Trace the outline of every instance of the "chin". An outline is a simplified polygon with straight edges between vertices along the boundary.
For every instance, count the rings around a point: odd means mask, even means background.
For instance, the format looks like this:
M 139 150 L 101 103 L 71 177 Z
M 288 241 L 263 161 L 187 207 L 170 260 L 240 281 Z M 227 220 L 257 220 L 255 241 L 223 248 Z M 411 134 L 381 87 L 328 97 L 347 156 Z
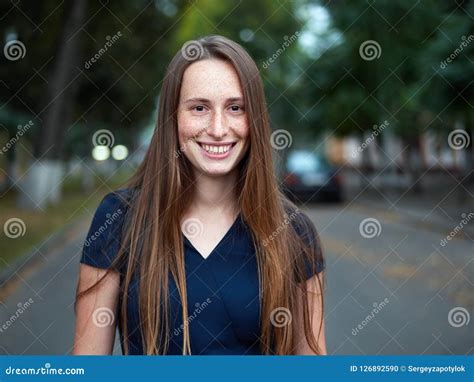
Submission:
M 215 177 L 224 176 L 232 172 L 234 168 L 234 166 L 207 166 L 203 165 L 199 167 L 202 173 L 208 176 Z

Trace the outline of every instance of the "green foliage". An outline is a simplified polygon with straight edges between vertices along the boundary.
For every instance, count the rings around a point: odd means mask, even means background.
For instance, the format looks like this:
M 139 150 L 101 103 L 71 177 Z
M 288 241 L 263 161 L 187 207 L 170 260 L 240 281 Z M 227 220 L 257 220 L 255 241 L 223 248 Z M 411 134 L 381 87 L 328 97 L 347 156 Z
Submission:
M 312 99 L 320 99 L 324 94 L 323 112 L 315 117 L 315 121 L 323 121 L 327 129 L 341 135 L 363 132 L 386 119 L 391 120 L 392 131 L 401 136 L 416 136 L 428 129 L 448 129 L 458 120 L 472 121 L 472 85 L 474 44 L 470 44 L 443 70 L 439 65 L 462 43 L 462 36 L 469 36 L 472 31 L 472 21 L 469 16 L 473 14 L 474 4 L 470 2 L 455 4 L 435 0 L 422 2 L 378 0 L 374 1 L 346 1 L 329 4 L 333 28 L 343 33 L 339 44 L 335 44 L 323 54 L 311 68 L 311 77 L 319 79 L 322 89 L 313 89 Z M 368 40 L 375 40 L 381 48 L 380 57 L 367 61 L 362 58 L 359 51 L 361 44 Z M 465 126 L 471 130 L 473 124 Z

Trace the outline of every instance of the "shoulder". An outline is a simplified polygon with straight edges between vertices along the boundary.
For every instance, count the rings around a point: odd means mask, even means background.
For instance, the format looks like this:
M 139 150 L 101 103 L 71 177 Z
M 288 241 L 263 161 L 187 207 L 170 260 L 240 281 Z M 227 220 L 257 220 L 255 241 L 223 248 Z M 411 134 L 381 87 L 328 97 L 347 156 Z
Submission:
M 104 196 L 96 210 L 91 225 L 91 232 L 94 228 L 99 229 L 100 234 L 106 232 L 109 234 L 116 230 L 123 222 L 126 213 L 130 205 L 133 195 L 132 189 L 120 189 L 108 193 Z M 102 236 L 108 236 L 107 234 Z
M 133 196 L 133 191 L 130 189 L 120 189 L 108 193 L 104 196 L 96 210 L 93 217 L 84 243 L 81 262 L 90 265 L 101 268 L 108 268 L 111 264 L 113 259 L 118 251 L 121 242 L 122 232 L 126 214 Z
M 120 211 L 128 209 L 131 202 L 134 194 L 133 189 L 127 188 L 123 188 L 125 189 L 120 189 L 110 192 L 104 196 L 97 209 L 97 212 L 105 214 L 109 213 L 114 212 Z
M 313 242 L 316 241 L 319 243 L 319 236 L 315 225 L 308 215 L 291 202 L 287 202 L 284 204 L 285 212 L 285 218 L 290 222 L 292 226 L 295 231 L 307 245 L 316 244 Z
M 315 225 L 308 215 L 291 202 L 287 202 L 285 205 L 285 219 L 288 220 L 297 235 L 300 239 L 300 246 L 294 249 L 296 250 L 295 256 L 303 259 L 306 278 L 307 279 L 311 278 L 315 273 L 319 273 L 325 269 L 325 259 L 323 255 L 322 247 L 320 237 Z M 296 274 L 296 280 L 302 280 L 300 276 Z

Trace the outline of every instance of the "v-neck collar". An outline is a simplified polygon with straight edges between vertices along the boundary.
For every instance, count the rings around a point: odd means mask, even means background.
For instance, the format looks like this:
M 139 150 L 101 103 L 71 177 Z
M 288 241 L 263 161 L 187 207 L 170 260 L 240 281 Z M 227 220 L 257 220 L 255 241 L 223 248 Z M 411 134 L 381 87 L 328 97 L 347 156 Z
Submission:
M 196 253 L 202 261 L 206 261 L 210 259 L 216 251 L 227 239 L 237 225 L 240 221 L 241 217 L 241 213 L 239 213 L 233 223 L 222 238 L 212 250 L 207 257 L 204 257 L 196 248 L 183 232 L 181 233 L 185 243 L 186 244 L 194 251 L 196 252 Z

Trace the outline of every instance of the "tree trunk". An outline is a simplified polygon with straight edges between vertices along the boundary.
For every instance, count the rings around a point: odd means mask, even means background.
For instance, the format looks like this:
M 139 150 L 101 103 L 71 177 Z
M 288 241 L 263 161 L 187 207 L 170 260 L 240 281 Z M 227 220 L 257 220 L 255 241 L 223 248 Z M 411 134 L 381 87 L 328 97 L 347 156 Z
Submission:
M 410 181 L 409 190 L 410 190 L 418 194 L 422 193 L 423 190 L 420 177 L 421 171 L 422 162 L 420 148 L 420 136 L 412 136 L 406 137 L 406 136 L 401 139 L 403 139 L 403 145 L 408 148 L 405 151 L 406 155 L 404 157 L 404 171 L 409 177 L 409 183 Z
M 25 191 L 20 194 L 18 203 L 21 208 L 33 209 L 42 208 L 50 202 L 59 202 L 61 195 L 60 191 L 64 170 L 64 165 L 62 161 L 62 156 L 65 130 L 70 122 L 71 105 L 74 101 L 77 77 L 80 73 L 75 70 L 79 57 L 78 53 L 80 46 L 80 35 L 79 30 L 83 22 L 86 8 L 86 0 L 79 0 L 67 3 L 68 8 L 65 13 L 65 22 L 58 46 L 56 63 L 49 76 L 46 102 L 44 110 L 44 117 L 38 139 L 34 148 L 34 155 L 36 159 L 29 168 L 20 188 Z

